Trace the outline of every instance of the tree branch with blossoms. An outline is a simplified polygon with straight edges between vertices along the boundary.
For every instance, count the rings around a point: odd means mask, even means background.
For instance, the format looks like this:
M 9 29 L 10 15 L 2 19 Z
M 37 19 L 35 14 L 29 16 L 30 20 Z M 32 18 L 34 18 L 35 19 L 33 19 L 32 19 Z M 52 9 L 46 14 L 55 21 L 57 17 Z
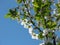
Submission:
M 59 2 L 55 3 L 55 0 L 16 0 L 16 1 L 18 4 L 18 6 L 12 9 L 9 9 L 9 11 L 5 16 L 5 18 L 12 18 L 10 19 L 16 20 L 20 23 L 22 23 L 20 24 L 24 26 L 24 28 L 27 28 L 29 32 L 29 33 L 32 37 L 32 39 L 36 39 L 36 40 L 40 39 L 41 41 L 44 40 L 44 42 L 38 45 L 60 45 L 60 38 L 59 37 L 55 32 L 60 30 L 60 1 L 58 0 L 57 1 Z M 38 31 L 38 33 L 35 33 L 35 31 Z

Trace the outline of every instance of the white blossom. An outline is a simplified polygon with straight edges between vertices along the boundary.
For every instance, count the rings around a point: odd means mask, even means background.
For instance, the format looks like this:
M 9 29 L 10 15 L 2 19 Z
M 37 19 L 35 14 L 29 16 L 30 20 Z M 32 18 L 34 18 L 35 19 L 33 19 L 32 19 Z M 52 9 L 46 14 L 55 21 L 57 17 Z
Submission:
M 24 24 L 24 28 L 28 28 L 28 25 Z
M 26 19 L 22 20 L 21 25 L 25 25 L 28 21 L 29 20 Z
M 44 32 L 42 35 L 45 36 Z
M 58 29 L 59 29 L 60 32 L 60 25 Z
M 30 26 L 33 24 L 31 23 L 27 24 Z
M 42 0 L 43 3 L 47 2 L 45 1 L 47 0 Z
M 47 34 L 48 32 L 48 30 L 43 30 L 43 33 Z
M 31 37 L 32 35 L 32 39 L 34 39 L 38 40 L 38 34 L 32 33 Z
M 27 11 L 27 8 L 25 8 L 25 12 L 26 10 Z M 26 12 L 26 13 L 27 13 L 27 12 Z
M 38 44 L 41 45 L 46 45 L 44 43 L 40 43 L 42 44 Z
M 46 28 L 44 31 L 43 29 L 43 34 L 42 35 L 44 36 L 48 34 L 48 30 Z
M 26 23 L 22 21 L 21 24 L 22 25 L 24 25 Z
M 36 34 L 36 40 L 38 40 L 38 34 Z
M 32 36 L 32 39 L 34 39 L 38 40 L 38 37 L 36 36 Z
M 24 19 L 24 22 L 27 23 L 29 21 L 26 19 Z
M 31 1 L 34 2 L 34 0 Z
M 29 29 L 29 34 L 31 34 L 32 36 L 33 28 L 31 26 Z
M 46 0 L 41 0 L 44 1 Z
M 55 32 L 55 30 L 52 30 L 52 32 Z
M 47 16 L 43 17 L 46 19 L 47 19 Z
M 28 23 L 28 21 L 29 20 L 25 19 L 21 21 L 21 25 L 25 26 L 24 27 L 24 28 L 28 28 L 30 29 L 28 30 L 33 30 L 32 26 L 31 28 L 32 23 Z M 29 26 L 30 26 L 31 27 L 29 27 Z

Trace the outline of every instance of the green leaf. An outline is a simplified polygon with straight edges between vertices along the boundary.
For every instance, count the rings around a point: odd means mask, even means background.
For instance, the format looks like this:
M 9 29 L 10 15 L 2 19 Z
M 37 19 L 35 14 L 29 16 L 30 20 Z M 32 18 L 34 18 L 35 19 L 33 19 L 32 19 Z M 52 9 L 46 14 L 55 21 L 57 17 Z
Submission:
M 16 10 L 16 8 L 14 9 L 9 9 L 9 12 L 11 16 L 9 17 L 14 18 L 18 16 L 17 8 Z
M 53 30 L 57 25 L 57 23 L 56 22 L 52 22 L 51 29 Z
M 43 39 L 45 37 L 41 34 L 43 33 L 41 31 L 38 36 L 39 39 Z
M 45 45 L 54 45 L 50 42 L 49 42 Z
M 52 32 L 49 32 L 48 35 L 48 37 L 52 38 Z
M 18 13 L 17 14 L 17 9 L 16 8 L 14 9 L 9 9 L 9 13 L 13 14 L 12 15 L 12 16 L 16 16 Z
M 40 19 L 40 17 L 36 17 L 36 20 L 39 21 Z
M 19 5 L 22 1 L 23 0 L 17 0 L 17 2 Z
M 47 25 L 50 29 L 52 23 L 50 22 L 52 21 L 47 21 Z
M 57 3 L 56 6 L 58 8 L 60 8 L 60 3 Z
M 8 18 L 12 16 L 10 15 L 12 14 L 8 13 L 3 17 Z
M 38 14 L 36 15 L 35 16 L 36 20 L 39 21 L 41 17 L 41 16 L 42 15 Z
M 46 25 L 44 23 L 43 28 L 46 29 Z
M 60 43 L 59 41 L 57 45 L 60 45 Z
M 35 1 L 34 6 L 34 7 L 38 8 L 39 6 Z

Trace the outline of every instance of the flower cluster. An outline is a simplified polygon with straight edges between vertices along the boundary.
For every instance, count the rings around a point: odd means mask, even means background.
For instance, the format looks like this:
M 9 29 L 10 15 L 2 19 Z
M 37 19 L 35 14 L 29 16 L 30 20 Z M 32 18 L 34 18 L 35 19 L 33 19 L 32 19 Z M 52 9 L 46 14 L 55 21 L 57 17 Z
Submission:
M 28 29 L 29 33 L 32 37 L 32 39 L 37 39 L 38 41 L 38 34 L 36 34 L 32 31 L 34 30 L 32 26 L 32 23 L 28 23 L 28 20 L 26 19 L 22 20 L 21 21 L 21 25 L 25 26 L 23 27 L 29 29 L 29 31 Z
M 38 40 L 38 34 L 32 33 L 32 39 L 34 39 Z
M 46 36 L 48 34 L 48 30 L 46 28 L 44 31 L 43 29 L 43 34 L 41 35 Z
M 38 34 L 34 33 L 33 30 L 34 30 L 32 26 L 32 23 L 28 23 L 28 20 L 26 19 L 22 20 L 21 18 L 20 22 L 21 20 L 21 25 L 23 25 L 25 29 L 26 28 L 27 28 L 30 35 L 31 35 L 32 39 L 34 39 L 38 40 L 39 38 L 38 39 Z M 45 31 L 44 29 L 42 35 L 45 36 L 47 35 L 50 30 L 49 29 L 45 29 Z M 49 39 L 45 42 L 48 42 L 52 40 Z M 39 44 L 42 45 L 46 45 L 43 43 Z
M 57 0 L 59 2 L 55 3 L 55 1 L 54 0 L 17 0 L 18 3 L 22 5 L 18 5 L 18 7 L 17 7 L 12 10 L 10 8 L 9 13 L 7 14 L 7 17 L 11 17 L 14 20 L 15 18 L 19 23 L 21 23 L 21 25 L 23 25 L 25 29 L 25 28 L 28 29 L 29 34 L 31 35 L 32 39 L 35 39 L 38 40 L 38 39 L 41 39 L 44 40 L 44 43 L 42 43 L 38 45 L 46 45 L 46 43 L 48 43 L 54 41 L 54 38 L 56 42 L 59 42 L 60 40 L 58 37 L 56 37 L 55 31 L 60 30 L 60 0 Z M 34 32 L 34 29 L 37 29 L 40 32 L 37 34 Z M 41 27 L 43 27 L 41 28 Z M 42 28 L 44 28 L 42 29 Z M 43 29 L 45 29 L 43 30 Z M 41 30 L 40 29 L 41 29 Z M 51 44 L 50 44 L 51 45 Z

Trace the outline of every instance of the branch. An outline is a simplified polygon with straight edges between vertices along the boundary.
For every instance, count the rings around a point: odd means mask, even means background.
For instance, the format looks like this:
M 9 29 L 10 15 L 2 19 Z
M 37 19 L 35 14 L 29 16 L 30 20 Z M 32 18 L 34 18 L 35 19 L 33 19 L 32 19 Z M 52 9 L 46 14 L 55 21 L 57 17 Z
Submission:
M 53 37 L 53 44 L 56 45 L 55 37 Z
M 29 10 L 26 4 L 23 4 L 26 6 L 28 14 L 29 14 L 29 16 L 28 16 L 31 20 L 30 20 L 32 23 L 36 28 L 36 30 L 37 28 L 39 32 L 43 32 L 40 30 L 41 29 L 37 27 L 33 21 L 32 22 L 32 18 L 35 18 L 32 16 L 31 15 L 29 12 Z
M 55 33 L 53 31 L 53 45 L 56 45 L 56 39 L 55 41 L 56 36 L 55 38 Z

